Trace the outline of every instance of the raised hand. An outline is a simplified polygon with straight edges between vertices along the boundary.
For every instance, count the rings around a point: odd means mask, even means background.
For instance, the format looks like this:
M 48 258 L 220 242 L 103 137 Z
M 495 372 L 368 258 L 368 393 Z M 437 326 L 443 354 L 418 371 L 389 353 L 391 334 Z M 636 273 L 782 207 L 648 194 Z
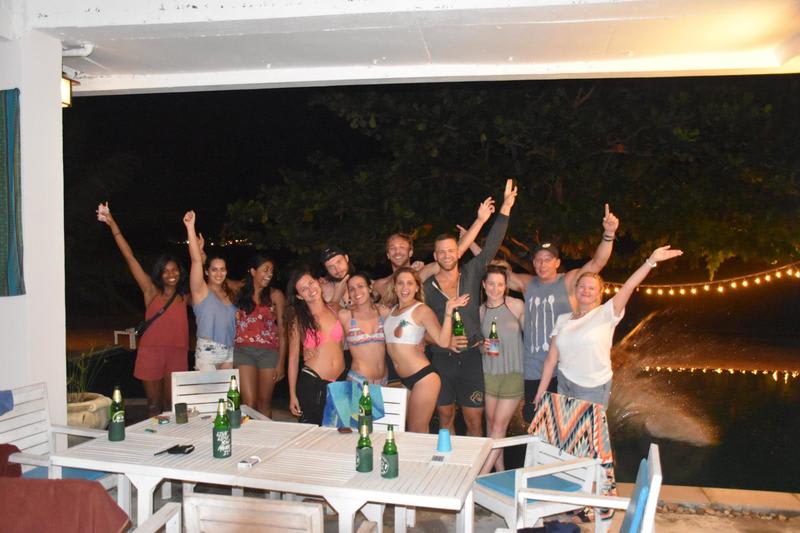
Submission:
M 204 247 L 205 241 L 202 233 L 198 233 L 197 239 L 199 248 L 202 252 L 204 251 Z
M 468 293 L 457 297 L 449 299 L 446 305 L 446 314 L 452 314 L 453 310 L 459 307 L 464 307 L 468 303 L 470 295 Z
M 477 213 L 477 218 L 482 222 L 486 222 L 491 216 L 495 211 L 495 202 L 491 197 L 487 197 L 479 206 Z M 460 231 L 464 228 L 457 226 Z
M 513 183 L 513 179 L 507 179 L 505 186 L 504 193 L 504 197 L 503 204 L 501 209 L 506 208 L 504 209 L 509 210 L 514 204 L 518 191 L 517 187 Z
M 614 214 L 610 212 L 609 205 L 607 202 L 605 205 L 605 214 L 602 222 L 604 234 L 611 236 L 615 234 L 619 226 L 619 220 Z
M 194 227 L 196 219 L 196 217 L 195 212 L 190 210 L 184 215 L 183 220 L 184 223 L 187 228 L 192 227 Z
M 107 202 L 103 203 L 99 203 L 96 213 L 98 221 L 105 223 L 110 225 L 110 221 L 113 220 L 111 216 L 110 210 Z
M 667 260 L 672 259 L 679 256 L 683 254 L 682 250 L 676 249 L 671 249 L 671 245 L 667 245 L 662 247 L 656 248 L 651 254 L 648 260 L 651 263 L 656 263 Z

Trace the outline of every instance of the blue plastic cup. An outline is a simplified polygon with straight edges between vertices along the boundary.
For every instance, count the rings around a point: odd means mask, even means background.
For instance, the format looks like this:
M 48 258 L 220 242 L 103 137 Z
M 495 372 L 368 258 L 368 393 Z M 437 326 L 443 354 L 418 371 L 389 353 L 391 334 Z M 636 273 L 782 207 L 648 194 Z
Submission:
M 445 453 L 452 451 L 451 439 L 449 429 L 444 428 L 439 430 L 437 445 L 437 452 Z

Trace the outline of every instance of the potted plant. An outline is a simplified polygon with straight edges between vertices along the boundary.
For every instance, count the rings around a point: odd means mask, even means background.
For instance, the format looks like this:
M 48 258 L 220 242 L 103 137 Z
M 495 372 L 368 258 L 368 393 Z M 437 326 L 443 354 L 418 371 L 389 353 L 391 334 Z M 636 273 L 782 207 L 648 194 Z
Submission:
M 109 407 L 112 399 L 99 393 L 89 392 L 89 390 L 105 362 L 105 358 L 102 352 L 96 352 L 93 346 L 88 352 L 83 352 L 76 356 L 67 358 L 67 424 L 72 425 L 100 429 L 106 428 L 109 418 Z

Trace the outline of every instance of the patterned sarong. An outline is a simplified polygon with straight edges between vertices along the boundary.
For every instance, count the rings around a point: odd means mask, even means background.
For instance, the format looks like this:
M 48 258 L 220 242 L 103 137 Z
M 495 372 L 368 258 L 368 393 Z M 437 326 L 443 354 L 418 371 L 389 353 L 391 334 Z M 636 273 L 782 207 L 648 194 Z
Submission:
M 546 393 L 543 398 L 535 414 L 528 431 L 542 440 L 576 457 L 586 457 L 599 458 L 606 473 L 606 484 L 601 490 L 603 495 L 617 496 L 611 445 L 606 414 L 601 404 L 594 403 L 554 393 Z M 612 511 L 600 517 L 604 520 L 613 515 Z

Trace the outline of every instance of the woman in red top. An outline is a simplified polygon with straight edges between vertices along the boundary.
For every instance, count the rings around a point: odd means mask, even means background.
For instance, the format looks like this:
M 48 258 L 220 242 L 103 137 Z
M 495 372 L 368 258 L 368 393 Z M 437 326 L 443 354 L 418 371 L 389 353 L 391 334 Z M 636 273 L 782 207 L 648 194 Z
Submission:
M 236 315 L 236 331 L 234 351 L 234 366 L 239 369 L 242 402 L 256 409 L 267 416 L 272 417 L 271 402 L 275 384 L 285 376 L 285 349 L 283 319 L 285 300 L 283 293 L 279 289 L 269 286 L 275 272 L 273 260 L 261 255 L 256 255 L 251 259 L 246 279 L 238 294 L 236 305 L 238 309 Z
M 118 247 L 143 295 L 146 308 L 145 319 L 153 318 L 175 294 L 176 296 L 163 314 L 153 321 L 139 340 L 134 372 L 134 376 L 142 381 L 148 402 L 148 411 L 153 416 L 171 408 L 171 373 L 178 371 L 186 371 L 188 367 L 188 322 L 186 306 L 188 302 L 185 289 L 186 273 L 183 267 L 174 256 L 165 254 L 159 257 L 149 275 L 144 271 L 112 216 L 107 203 L 98 205 L 97 215 L 98 220 L 108 225 Z

